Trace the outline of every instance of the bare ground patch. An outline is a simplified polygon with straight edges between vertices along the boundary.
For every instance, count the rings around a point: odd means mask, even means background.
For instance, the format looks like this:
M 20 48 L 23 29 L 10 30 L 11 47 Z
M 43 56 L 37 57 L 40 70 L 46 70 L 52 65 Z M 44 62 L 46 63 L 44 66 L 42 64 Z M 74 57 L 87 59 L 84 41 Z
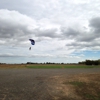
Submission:
M 63 76 L 55 76 L 51 78 L 51 81 L 49 85 L 48 86 L 48 90 L 53 99 L 54 100 L 100 100 L 100 74 L 98 73 L 99 74 L 93 73 L 95 74 L 86 74 L 72 75 L 67 77 Z
M 0 64 L 0 69 L 4 69 L 15 68 L 25 68 L 26 66 L 26 64 Z

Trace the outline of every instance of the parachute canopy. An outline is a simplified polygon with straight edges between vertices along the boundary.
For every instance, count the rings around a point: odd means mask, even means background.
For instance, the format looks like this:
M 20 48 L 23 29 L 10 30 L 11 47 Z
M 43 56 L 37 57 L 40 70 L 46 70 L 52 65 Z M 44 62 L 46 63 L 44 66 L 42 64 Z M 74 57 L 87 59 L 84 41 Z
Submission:
M 32 39 L 28 39 L 30 40 L 32 45 L 35 45 L 35 41 Z

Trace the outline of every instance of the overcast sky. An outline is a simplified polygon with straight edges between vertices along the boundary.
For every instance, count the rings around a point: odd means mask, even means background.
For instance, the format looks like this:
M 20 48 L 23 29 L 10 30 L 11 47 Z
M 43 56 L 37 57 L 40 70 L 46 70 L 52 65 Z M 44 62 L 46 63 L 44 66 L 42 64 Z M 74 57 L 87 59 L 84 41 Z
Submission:
M 100 59 L 100 0 L 0 0 L 0 62 L 7 63 L 17 63 L 36 62 L 57 62 L 62 63 L 60 62 L 69 63 L 76 63 L 80 61 L 83 61 L 87 59 Z M 35 40 L 35 45 L 31 46 L 31 44 L 29 40 L 30 38 Z M 32 48 L 30 51 L 29 49 L 30 45 Z

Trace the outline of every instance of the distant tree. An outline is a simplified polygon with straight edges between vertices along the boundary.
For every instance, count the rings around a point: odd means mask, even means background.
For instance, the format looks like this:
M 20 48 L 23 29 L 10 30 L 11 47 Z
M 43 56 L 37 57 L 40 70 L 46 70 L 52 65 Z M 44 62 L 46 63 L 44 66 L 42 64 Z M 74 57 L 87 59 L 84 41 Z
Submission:
M 63 62 L 60 64 L 65 64 Z
M 78 64 L 85 64 L 85 61 L 81 61 L 83 62 L 78 62 Z
M 86 60 L 85 63 L 87 65 L 92 65 L 93 63 L 94 62 L 90 60 Z
M 96 59 L 93 63 L 93 65 L 99 65 L 99 61 L 97 60 Z
M 100 66 L 100 58 L 98 61 L 98 62 Z

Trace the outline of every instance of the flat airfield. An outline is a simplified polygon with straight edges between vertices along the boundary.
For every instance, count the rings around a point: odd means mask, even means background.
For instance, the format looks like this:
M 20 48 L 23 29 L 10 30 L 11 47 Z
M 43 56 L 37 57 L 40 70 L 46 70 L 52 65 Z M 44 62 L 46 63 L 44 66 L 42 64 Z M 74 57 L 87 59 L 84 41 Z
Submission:
M 100 75 L 100 68 L 72 68 L 64 69 L 66 68 L 58 69 L 41 69 L 23 68 L 0 68 L 0 100 L 83 100 L 83 98 L 82 98 L 75 93 L 75 90 L 74 93 L 72 87 L 69 89 L 70 86 L 66 86 L 65 88 L 64 82 L 72 79 L 77 77 L 78 81 L 80 78 L 80 80 L 83 79 L 84 81 L 89 80 L 89 76 L 92 80 L 91 76 L 95 77 L 95 75 L 98 76 Z

